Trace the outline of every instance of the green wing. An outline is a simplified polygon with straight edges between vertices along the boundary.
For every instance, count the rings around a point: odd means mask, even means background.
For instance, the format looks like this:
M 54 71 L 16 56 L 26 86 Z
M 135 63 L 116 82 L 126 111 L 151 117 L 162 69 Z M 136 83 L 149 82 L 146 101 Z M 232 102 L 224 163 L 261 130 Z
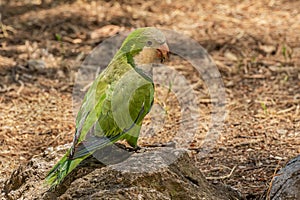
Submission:
M 89 152 L 102 148 L 107 145 L 115 142 L 121 139 L 126 139 L 131 146 L 136 147 L 139 134 L 143 118 L 149 111 L 153 103 L 154 87 L 151 79 L 145 77 L 137 72 L 132 68 L 122 75 L 118 81 L 112 83 L 106 93 L 106 98 L 103 102 L 101 112 L 98 113 L 97 118 L 93 126 L 89 125 L 91 128 L 82 142 L 83 145 L 79 144 L 75 151 L 73 158 L 76 158 L 84 156 Z
M 102 80 L 101 74 L 94 82 L 88 91 L 85 96 L 81 107 L 78 113 L 76 121 L 76 130 L 72 146 L 60 160 L 49 172 L 46 177 L 46 182 L 51 185 L 51 188 L 58 184 L 83 160 L 91 154 L 90 151 L 83 156 L 74 160 L 72 157 L 74 153 L 76 145 L 86 138 L 87 133 L 91 128 L 97 119 L 96 115 L 97 116 L 101 110 L 101 108 L 106 97 L 106 91 L 108 87 L 108 84 Z

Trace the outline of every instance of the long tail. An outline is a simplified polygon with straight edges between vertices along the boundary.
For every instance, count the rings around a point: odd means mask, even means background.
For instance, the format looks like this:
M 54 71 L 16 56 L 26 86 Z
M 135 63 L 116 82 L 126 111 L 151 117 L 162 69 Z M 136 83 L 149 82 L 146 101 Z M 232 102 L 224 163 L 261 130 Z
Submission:
M 54 188 L 56 185 L 60 184 L 65 177 L 82 161 L 88 157 L 88 156 L 92 155 L 95 150 L 103 148 L 121 139 L 124 135 L 124 133 L 121 133 L 110 138 L 102 137 L 94 137 L 86 138 L 86 141 L 82 142 L 78 145 L 77 146 L 72 156 L 72 158 L 69 158 L 69 154 L 71 150 L 69 150 L 54 167 L 50 170 L 45 179 L 46 181 L 51 187 L 50 189 Z
M 70 159 L 68 155 L 69 155 L 69 150 L 60 160 L 48 173 L 45 179 L 47 184 L 48 184 L 52 187 L 49 188 L 53 188 L 57 185 L 60 184 L 63 179 L 82 161 L 90 155 L 91 154 L 88 154 L 82 157 L 74 159 Z

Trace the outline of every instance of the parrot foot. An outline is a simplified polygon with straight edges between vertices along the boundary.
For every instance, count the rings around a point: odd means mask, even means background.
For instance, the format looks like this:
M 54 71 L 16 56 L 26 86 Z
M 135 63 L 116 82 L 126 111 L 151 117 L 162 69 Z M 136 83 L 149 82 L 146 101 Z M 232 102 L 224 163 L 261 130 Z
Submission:
M 142 149 L 141 148 L 140 146 L 136 146 L 136 147 L 129 148 L 127 149 L 131 152 L 137 152 Z
M 141 148 L 140 146 L 133 147 L 131 146 L 127 146 L 121 143 L 115 143 L 114 145 L 118 148 L 125 150 L 129 152 L 136 152 L 142 149 Z

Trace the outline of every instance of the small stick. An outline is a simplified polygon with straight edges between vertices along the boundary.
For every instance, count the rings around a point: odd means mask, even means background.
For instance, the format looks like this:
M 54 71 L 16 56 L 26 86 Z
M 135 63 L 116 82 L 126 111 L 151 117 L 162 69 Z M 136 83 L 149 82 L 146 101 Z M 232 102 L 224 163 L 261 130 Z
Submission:
M 269 184 L 269 185 L 266 196 L 266 200 L 270 200 L 270 194 L 273 182 L 275 177 L 279 175 L 281 175 L 276 173 L 280 165 L 279 166 L 280 162 L 279 160 L 278 163 L 275 169 L 273 174 L 272 179 Z
M 236 164 L 231 170 L 229 174 L 223 176 L 217 177 L 206 177 L 207 180 L 216 180 L 230 178 L 233 173 L 233 172 L 237 166 Z
M 24 83 L 20 80 L 17 81 L 21 84 L 21 85 L 17 92 L 17 95 L 20 95 L 21 92 L 24 88 Z
M 85 86 L 83 86 L 85 87 L 79 90 L 82 92 L 86 92 L 93 83 L 92 81 L 91 83 L 90 83 Z
M 282 110 L 278 111 L 277 114 L 279 114 L 286 113 L 291 111 L 296 107 L 294 105 L 289 108 Z

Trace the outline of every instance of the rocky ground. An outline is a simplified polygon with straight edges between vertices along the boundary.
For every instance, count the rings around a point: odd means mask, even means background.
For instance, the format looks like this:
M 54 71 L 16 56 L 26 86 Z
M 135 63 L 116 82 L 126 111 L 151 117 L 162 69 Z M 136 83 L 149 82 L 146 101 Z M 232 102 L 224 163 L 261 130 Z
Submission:
M 190 141 L 191 156 L 197 161 L 197 166 L 211 183 L 224 183 L 237 189 L 248 199 L 258 199 L 268 192 L 268 188 L 277 172 L 286 162 L 300 153 L 300 50 L 299 46 L 300 38 L 300 1 L 274 1 L 270 0 L 254 1 L 221 1 L 217 0 L 207 1 L 138 1 L 48 1 L 15 1 L 1 0 L 0 43 L 0 144 L 1 159 L 0 163 L 1 183 L 16 168 L 47 149 L 71 142 L 74 130 L 73 97 L 73 89 L 80 64 L 93 48 L 103 41 L 119 32 L 131 30 L 138 27 L 151 26 L 173 30 L 193 38 L 206 49 L 216 63 L 224 83 L 226 95 L 226 118 L 219 138 L 211 151 L 203 157 L 199 158 L 197 151 L 200 147 L 203 134 L 209 129 L 212 103 L 209 99 L 208 86 L 195 75 L 190 67 L 183 68 L 188 64 L 176 60 L 175 55 L 169 64 L 189 80 L 198 96 L 197 101 L 201 114 L 199 127 L 193 141 Z M 154 137 L 141 137 L 140 146 L 146 146 L 155 143 L 172 141 L 172 137 L 177 128 L 179 112 L 176 97 L 165 88 L 157 86 L 156 103 L 168 111 L 162 128 Z M 145 127 L 151 122 L 151 116 L 145 120 Z

